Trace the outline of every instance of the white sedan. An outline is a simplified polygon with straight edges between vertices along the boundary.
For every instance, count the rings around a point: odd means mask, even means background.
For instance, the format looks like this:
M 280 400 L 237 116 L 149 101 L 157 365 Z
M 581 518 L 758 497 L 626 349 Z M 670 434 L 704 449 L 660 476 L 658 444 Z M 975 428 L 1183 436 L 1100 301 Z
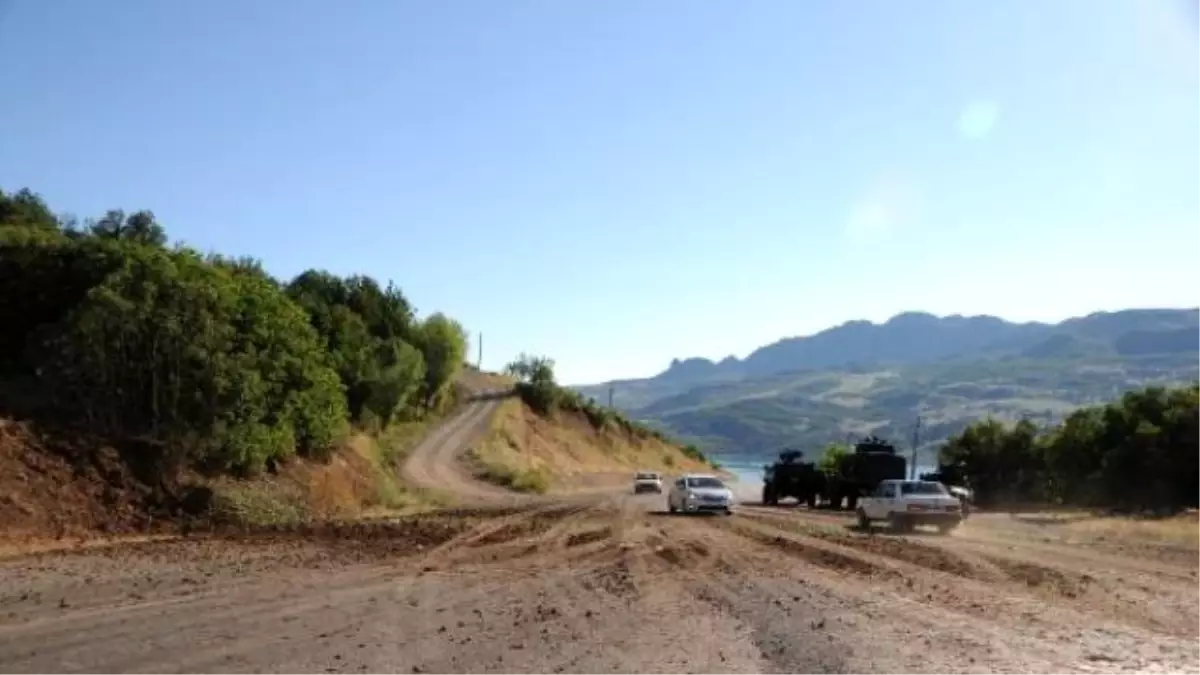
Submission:
M 685 474 L 674 481 L 668 494 L 668 509 L 670 513 L 716 512 L 732 515 L 734 503 L 732 491 L 716 476 L 701 474 Z
M 942 483 L 930 481 L 896 480 L 886 480 L 881 482 L 873 494 L 860 500 L 857 509 L 858 522 L 861 529 L 868 531 L 873 521 L 886 520 L 894 531 L 908 532 L 918 525 L 935 525 L 940 533 L 946 533 L 958 526 L 962 519 L 962 511 L 959 499 L 951 495 Z
M 639 472 L 635 474 L 634 485 L 634 494 L 640 494 L 644 492 L 653 492 L 661 494 L 663 487 L 661 476 L 655 472 Z

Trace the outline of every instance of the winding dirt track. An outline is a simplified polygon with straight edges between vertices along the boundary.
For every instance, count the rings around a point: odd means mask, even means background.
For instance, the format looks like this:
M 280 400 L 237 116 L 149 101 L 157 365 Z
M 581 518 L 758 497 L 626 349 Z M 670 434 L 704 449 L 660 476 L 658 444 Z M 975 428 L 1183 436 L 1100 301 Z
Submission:
M 490 419 L 503 399 L 503 392 L 485 392 L 478 395 L 424 439 L 412 450 L 402 472 L 410 485 L 452 493 L 461 501 L 480 503 L 517 503 L 529 501 L 525 496 L 506 491 L 499 487 L 474 480 L 459 461 L 462 453 L 488 428 Z
M 415 483 L 456 491 L 475 506 L 381 522 L 295 531 L 135 544 L 76 552 L 32 555 L 0 562 L 0 671 L 316 672 L 1195 672 L 1199 667 L 1196 550 L 1069 543 L 1054 530 L 991 514 L 979 515 L 949 537 L 856 532 L 843 515 L 747 505 L 734 517 L 679 517 L 664 515 L 662 497 L 596 493 L 568 500 L 520 499 L 475 483 L 453 461 L 490 412 L 487 402 L 475 402 L 440 429 L 414 453 L 406 474 Z

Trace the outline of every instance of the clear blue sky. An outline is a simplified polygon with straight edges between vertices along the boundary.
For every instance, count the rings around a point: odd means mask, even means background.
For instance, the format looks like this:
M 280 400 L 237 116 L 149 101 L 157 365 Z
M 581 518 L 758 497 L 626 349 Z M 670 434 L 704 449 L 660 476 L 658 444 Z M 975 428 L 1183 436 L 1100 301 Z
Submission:
M 485 366 L 498 367 L 522 349 L 556 358 L 561 380 L 574 383 L 653 374 L 675 357 L 739 355 L 784 336 L 810 333 L 853 318 L 880 320 L 907 309 L 1051 320 L 1101 309 L 1200 304 L 1200 81 L 1195 0 L 806 1 L 328 1 L 0 0 L 0 187 L 36 189 L 57 209 L 88 217 L 113 207 L 153 209 L 172 237 L 204 249 L 257 256 L 281 278 L 311 267 L 395 279 L 422 313 L 443 310 L 485 337 Z

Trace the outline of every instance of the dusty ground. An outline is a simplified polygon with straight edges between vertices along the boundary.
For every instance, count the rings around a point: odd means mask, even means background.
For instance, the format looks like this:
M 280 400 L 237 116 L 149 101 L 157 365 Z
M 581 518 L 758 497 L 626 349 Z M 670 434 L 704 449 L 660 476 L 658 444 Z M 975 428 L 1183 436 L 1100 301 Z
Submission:
M 483 429 L 494 402 L 483 400 L 469 405 L 414 450 L 405 473 L 415 484 L 457 492 L 476 505 L 395 519 L 312 529 L 160 540 L 7 556 L 0 563 L 0 672 L 319 672 L 1195 672 L 1200 669 L 1197 544 L 1156 530 L 1138 539 L 1139 525 L 1092 524 L 980 513 L 952 535 L 858 533 L 845 515 L 746 505 L 733 517 L 667 517 L 662 496 L 594 491 L 571 497 L 514 497 L 474 481 L 455 463 L 464 443 Z

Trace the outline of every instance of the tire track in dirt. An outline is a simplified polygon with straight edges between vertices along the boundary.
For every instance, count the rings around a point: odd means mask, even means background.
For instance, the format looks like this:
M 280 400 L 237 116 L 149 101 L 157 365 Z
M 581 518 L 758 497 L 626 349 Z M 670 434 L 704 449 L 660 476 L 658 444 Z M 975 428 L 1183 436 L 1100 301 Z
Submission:
M 83 571 L 89 559 L 178 578 L 203 565 L 217 575 L 211 586 L 179 598 L 156 597 L 127 609 L 100 601 L 85 610 L 0 598 L 0 609 L 21 611 L 22 623 L 0 621 L 0 670 L 211 671 L 655 672 L 1092 671 L 1188 670 L 1200 663 L 1198 645 L 1167 619 L 1115 619 L 1099 583 L 1085 584 L 1074 597 L 1064 591 L 1080 580 L 1069 553 L 1057 557 L 997 539 L 982 544 L 971 538 L 868 535 L 843 527 L 848 517 L 749 507 L 731 518 L 662 515 L 662 500 L 602 493 L 567 497 L 521 497 L 469 477 L 457 458 L 486 425 L 494 401 L 471 402 L 418 446 L 404 469 L 417 485 L 455 492 L 473 506 L 374 522 L 215 535 L 182 543 L 152 543 L 93 554 L 0 562 L 0 575 L 17 568 L 25 585 L 42 583 L 38 568 L 69 560 Z M 220 570 L 247 570 L 225 582 Z M 104 593 L 120 592 L 120 580 Z
M 815 522 L 807 519 L 781 517 L 775 514 L 756 514 L 749 517 L 768 523 L 780 529 L 859 551 L 867 554 L 896 560 L 932 570 L 964 578 L 988 582 L 1002 581 L 1005 577 L 1001 570 L 981 558 L 965 556 L 940 546 L 927 544 L 912 537 L 899 536 L 874 530 L 864 533 L 845 524 L 832 524 L 822 521 Z

